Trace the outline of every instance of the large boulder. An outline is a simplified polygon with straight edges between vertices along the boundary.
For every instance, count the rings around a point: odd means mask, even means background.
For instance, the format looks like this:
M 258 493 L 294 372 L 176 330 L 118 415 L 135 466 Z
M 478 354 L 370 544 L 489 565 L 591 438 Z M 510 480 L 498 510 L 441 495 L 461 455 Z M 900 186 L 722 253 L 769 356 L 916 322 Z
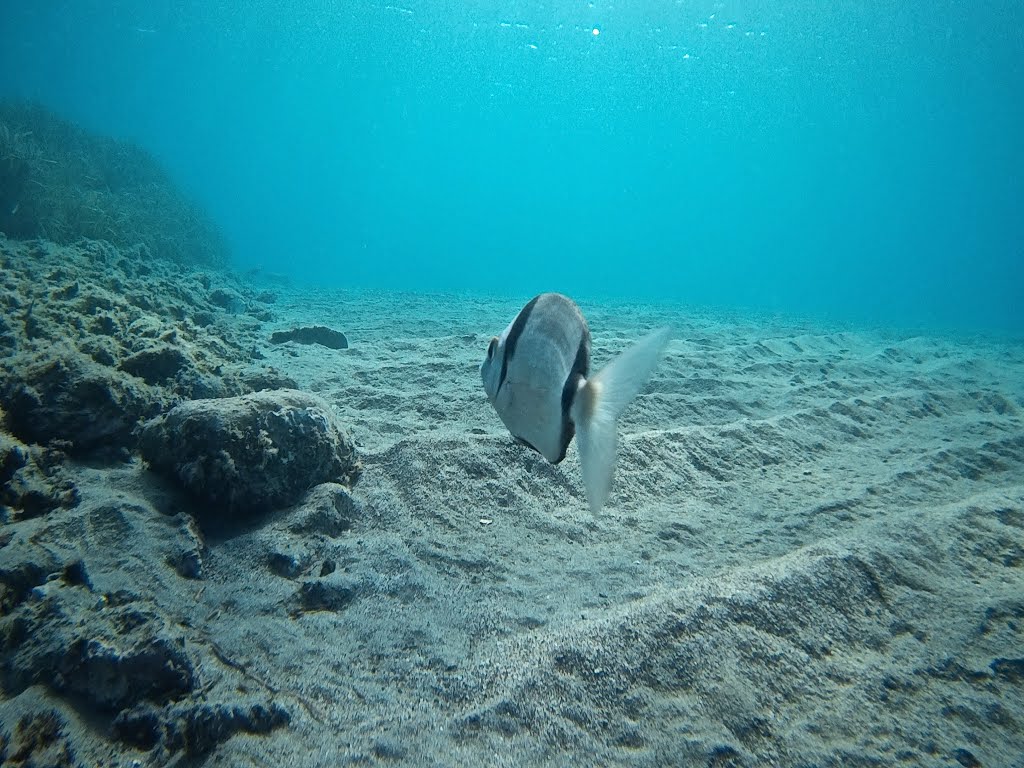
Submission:
M 306 490 L 321 483 L 334 482 L 351 487 L 362 473 L 353 444 L 328 404 L 319 397 L 295 390 L 270 390 L 237 397 L 188 401 L 144 425 L 141 436 L 141 453 L 152 469 L 172 478 L 206 505 L 201 514 L 225 513 L 236 518 L 294 504 Z

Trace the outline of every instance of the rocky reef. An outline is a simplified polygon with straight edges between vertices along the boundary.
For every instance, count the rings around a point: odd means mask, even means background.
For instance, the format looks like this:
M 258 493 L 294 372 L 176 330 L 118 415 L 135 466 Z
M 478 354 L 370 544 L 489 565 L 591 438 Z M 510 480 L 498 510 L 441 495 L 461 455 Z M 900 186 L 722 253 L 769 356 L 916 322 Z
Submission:
M 129 145 L 95 137 L 37 108 L 0 105 L 0 523 L 0 764 L 22 766 L 96 765 L 115 755 L 162 765 L 178 757 L 201 758 L 237 733 L 261 735 L 290 724 L 292 706 L 219 645 L 195 610 L 195 596 L 204 590 L 207 527 L 223 535 L 252 515 L 299 505 L 293 522 L 336 518 L 337 500 L 360 476 L 355 447 L 326 400 L 296 390 L 296 382 L 264 362 L 275 292 L 256 288 L 226 270 L 227 252 L 215 229 L 193 203 L 184 199 L 149 155 Z M 280 605 L 283 616 L 293 610 L 299 596 Z
M 141 244 L 154 258 L 185 264 L 227 266 L 229 259 L 228 247 L 217 227 L 200 206 L 180 191 L 160 163 L 147 151 L 131 143 L 93 134 L 78 125 L 57 116 L 39 104 L 0 101 L 0 232 L 17 239 L 45 238 L 59 244 L 71 244 L 82 238 L 102 240 L 127 250 Z

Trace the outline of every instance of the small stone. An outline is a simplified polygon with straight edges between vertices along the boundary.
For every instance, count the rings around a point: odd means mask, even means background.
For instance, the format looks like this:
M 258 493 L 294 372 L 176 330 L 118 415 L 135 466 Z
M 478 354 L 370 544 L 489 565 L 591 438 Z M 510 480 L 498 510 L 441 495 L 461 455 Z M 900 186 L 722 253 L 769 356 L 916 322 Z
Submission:
M 293 612 L 293 616 L 303 612 L 310 612 L 323 611 L 338 612 L 346 608 L 355 598 L 355 591 L 353 587 L 344 583 L 321 580 L 322 581 L 308 581 L 303 583 L 296 594 L 298 606 Z
M 980 768 L 982 764 L 969 750 L 962 748 L 958 748 L 953 753 L 953 757 L 965 768 Z
M 203 573 L 203 564 L 201 555 L 197 550 L 192 549 L 183 551 L 176 555 L 169 558 L 169 562 L 178 574 L 184 578 L 194 580 L 202 579 Z
M 272 552 L 268 558 L 268 563 L 271 570 L 279 576 L 290 579 L 294 579 L 302 573 L 303 569 L 301 561 L 295 557 L 284 553 L 276 552 Z

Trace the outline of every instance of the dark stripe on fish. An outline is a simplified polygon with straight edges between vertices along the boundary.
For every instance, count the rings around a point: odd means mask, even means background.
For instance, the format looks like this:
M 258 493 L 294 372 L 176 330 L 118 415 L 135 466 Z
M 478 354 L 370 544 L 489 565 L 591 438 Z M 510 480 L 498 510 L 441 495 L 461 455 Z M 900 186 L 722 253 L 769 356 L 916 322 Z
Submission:
M 518 443 L 527 447 L 531 449 L 539 454 L 541 453 L 535 446 L 528 441 L 523 438 L 513 435 L 514 440 Z
M 506 377 L 508 364 L 514 352 L 519 339 L 525 327 L 529 317 L 540 296 L 537 296 L 532 299 L 521 311 L 517 316 L 507 337 L 505 343 L 501 369 L 496 392 L 500 391 Z
M 589 343 L 588 334 L 585 329 L 579 344 L 575 360 L 563 386 L 561 400 L 562 429 L 561 434 L 561 448 L 559 457 L 555 464 L 564 459 L 568 446 L 575 434 L 575 426 L 571 420 L 570 415 L 572 403 L 578 389 L 580 380 L 584 379 L 588 373 L 589 363 Z

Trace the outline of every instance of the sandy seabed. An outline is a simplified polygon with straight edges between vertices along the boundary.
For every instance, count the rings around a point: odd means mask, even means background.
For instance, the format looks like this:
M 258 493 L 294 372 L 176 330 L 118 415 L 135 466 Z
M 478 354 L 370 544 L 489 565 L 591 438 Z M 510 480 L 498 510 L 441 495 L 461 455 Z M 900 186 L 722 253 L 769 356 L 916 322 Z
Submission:
M 0 703 L 4 731 L 39 707 L 56 710 L 68 751 L 82 765 L 177 764 L 183 765 L 652 766 L 1023 766 L 1024 742 L 1024 343 L 982 338 L 908 334 L 679 307 L 580 301 L 593 333 L 593 369 L 654 326 L 672 325 L 673 338 L 651 381 L 620 422 L 619 462 L 611 499 L 599 515 L 588 511 L 574 445 L 558 467 L 512 441 L 484 397 L 477 368 L 488 343 L 528 299 L 328 292 L 276 286 L 271 318 L 257 323 L 243 313 L 223 316 L 270 366 L 331 405 L 356 442 L 364 469 L 341 524 L 295 526 L 291 508 L 222 531 L 197 533 L 187 498 L 139 461 L 65 462 L 78 496 L 75 506 L 8 524 L 0 555 L 7 568 L 23 542 L 81 555 L 92 595 L 121 595 L 176 639 L 198 677 L 190 700 L 247 697 L 288 712 L 288 723 L 257 735 L 241 731 L 199 755 L 148 750 L 111 738 L 110 719 L 49 684 L 5 684 Z M 307 324 L 327 325 L 348 335 L 349 349 L 267 342 L 271 331 Z M 169 562 L 184 537 L 201 538 L 202 573 L 186 577 Z M 343 597 L 296 611 L 296 593 L 319 581 Z

